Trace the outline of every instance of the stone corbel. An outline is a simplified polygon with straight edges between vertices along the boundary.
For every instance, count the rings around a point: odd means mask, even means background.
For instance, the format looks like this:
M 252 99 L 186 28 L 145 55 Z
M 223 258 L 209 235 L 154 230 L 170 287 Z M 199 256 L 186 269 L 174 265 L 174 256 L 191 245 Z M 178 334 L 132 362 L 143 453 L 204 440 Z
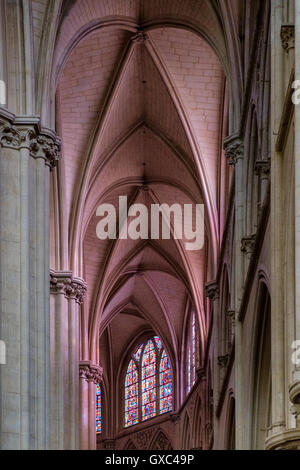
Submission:
M 178 413 L 172 413 L 171 416 L 171 420 L 174 424 L 178 424 L 180 423 L 181 415 Z
M 229 163 L 230 166 L 235 166 L 239 160 L 243 158 L 244 152 L 244 147 L 243 143 L 238 134 L 234 134 L 231 136 L 227 137 L 224 141 L 224 146 L 225 154 L 226 158 Z
M 59 159 L 61 147 L 61 140 L 52 130 L 41 127 L 39 118 L 35 117 L 17 117 L 1 108 L 0 109 L 0 145 L 5 148 L 10 148 L 19 150 L 26 147 L 29 151 L 31 156 L 36 159 L 43 159 L 46 165 L 52 169 L 56 166 Z
M 282 25 L 281 30 L 281 36 L 282 46 L 284 50 L 288 53 L 291 49 L 294 49 L 295 45 L 295 26 L 291 24 L 286 24 L 288 25 Z
M 233 321 L 234 321 L 235 317 L 235 311 L 233 310 L 229 310 L 226 312 L 226 316 Z
M 62 271 L 58 272 L 51 270 L 50 273 L 50 292 L 55 295 L 64 295 L 68 299 L 74 299 L 78 304 L 82 304 L 87 290 L 87 285 L 82 279 L 74 277 L 71 271 Z
M 208 298 L 213 301 L 217 300 L 219 297 L 219 287 L 217 282 L 215 281 L 211 281 L 205 284 L 205 293 Z
M 252 235 L 248 237 L 244 237 L 241 241 L 241 250 L 244 254 L 248 255 L 252 255 L 254 251 L 254 250 L 256 235 Z
M 225 368 L 227 365 L 229 359 L 229 355 L 227 354 L 223 356 L 218 356 L 218 364 L 221 368 Z
M 270 160 L 257 160 L 255 164 L 255 174 L 261 178 L 261 179 L 265 179 L 269 180 L 270 174 L 270 166 L 271 168 Z

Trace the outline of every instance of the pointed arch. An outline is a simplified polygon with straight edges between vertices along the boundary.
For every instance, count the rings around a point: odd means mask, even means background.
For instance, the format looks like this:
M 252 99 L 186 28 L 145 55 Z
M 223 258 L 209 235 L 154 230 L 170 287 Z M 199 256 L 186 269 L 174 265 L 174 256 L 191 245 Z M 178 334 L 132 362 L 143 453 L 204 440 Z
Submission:
M 229 397 L 227 413 L 226 421 L 225 442 L 225 449 L 230 450 L 235 450 L 236 446 L 235 440 L 236 436 L 235 410 L 235 399 L 233 393 L 231 392 Z
M 193 422 L 193 429 L 192 436 L 193 448 L 198 449 L 202 448 L 202 412 L 203 414 L 202 406 L 202 402 L 200 397 L 197 393 Z
M 138 423 L 147 421 L 159 415 L 168 413 L 173 410 L 174 395 L 173 374 L 170 360 L 160 337 L 156 335 L 144 336 L 143 340 L 139 342 L 131 354 L 125 377 L 125 385 L 124 408 L 125 417 L 124 426 L 129 427 L 133 426 Z
M 184 450 L 187 450 L 191 449 L 191 435 L 190 422 L 188 414 L 186 412 L 184 419 L 182 433 L 182 444 L 181 448 Z
M 128 427 L 138 423 L 139 421 L 139 376 L 138 365 L 134 359 L 131 360 L 128 366 L 125 381 L 125 427 Z
M 131 439 L 129 439 L 126 444 L 124 448 L 124 450 L 138 450 L 137 448 Z
M 272 396 L 271 398 L 271 304 L 269 291 L 265 283 L 262 279 L 259 283 L 257 308 L 253 349 L 253 361 L 252 365 L 253 375 L 253 401 L 252 424 L 252 448 L 260 450 L 265 450 L 265 442 L 267 435 L 267 429 L 270 425 Z
M 165 432 L 160 429 L 159 429 L 156 434 L 155 434 L 149 447 L 149 450 L 173 450 L 173 448 L 171 442 L 167 436 Z

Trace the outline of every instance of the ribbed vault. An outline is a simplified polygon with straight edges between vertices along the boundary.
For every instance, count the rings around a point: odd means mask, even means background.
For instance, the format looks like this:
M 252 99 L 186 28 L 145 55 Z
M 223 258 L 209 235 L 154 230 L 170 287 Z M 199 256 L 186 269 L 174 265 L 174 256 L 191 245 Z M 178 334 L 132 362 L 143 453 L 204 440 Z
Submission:
M 221 181 L 223 177 L 221 145 L 224 131 L 228 88 L 224 74 L 230 75 L 226 63 L 226 45 L 222 39 L 222 27 L 212 8 L 205 2 L 184 2 L 154 1 L 149 2 L 125 1 L 89 1 L 77 1 L 65 14 L 60 23 L 54 54 L 53 74 L 57 88 L 57 114 L 58 126 L 63 139 L 63 163 L 61 174 L 64 178 L 62 223 L 67 226 L 69 237 L 63 242 L 68 247 L 70 268 L 88 283 L 88 293 L 84 308 L 85 323 L 88 334 L 87 350 L 91 359 L 97 361 L 99 357 L 98 337 L 102 335 L 118 346 L 112 348 L 111 357 L 102 358 L 108 370 L 118 366 L 128 343 L 144 330 L 151 329 L 160 335 L 175 361 L 180 357 L 185 317 L 188 310 L 193 309 L 197 312 L 203 358 L 210 320 L 205 312 L 204 285 L 216 266 L 220 236 L 220 213 L 224 211 Z M 185 240 L 139 240 L 99 240 L 96 235 L 97 218 L 96 209 L 100 203 L 113 204 L 117 209 L 119 196 L 127 196 L 128 204 L 141 203 L 150 208 L 153 203 L 205 204 L 205 245 L 201 251 L 185 251 Z

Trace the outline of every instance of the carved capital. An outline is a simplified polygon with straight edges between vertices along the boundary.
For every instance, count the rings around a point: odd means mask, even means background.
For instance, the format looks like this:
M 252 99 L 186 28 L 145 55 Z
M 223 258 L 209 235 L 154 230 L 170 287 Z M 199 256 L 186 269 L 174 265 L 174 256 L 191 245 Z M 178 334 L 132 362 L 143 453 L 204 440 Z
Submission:
M 225 368 L 227 366 L 229 358 L 229 355 L 227 354 L 223 356 L 218 356 L 218 365 L 223 368 Z
M 88 381 L 90 366 L 90 362 L 88 361 L 81 361 L 79 364 L 79 376 L 80 378 L 85 380 Z
M 61 142 L 54 132 L 48 129 L 41 128 L 40 123 L 38 118 L 18 117 L 5 113 L 0 108 L 0 145 L 4 148 L 11 148 L 19 150 L 26 147 L 29 151 L 31 156 L 36 159 L 43 159 L 46 165 L 50 167 L 51 169 L 55 167 L 59 159 L 61 146 Z
M 224 144 L 225 155 L 227 160 L 228 160 L 230 166 L 234 166 L 237 164 L 238 160 L 242 159 L 244 154 L 244 146 L 242 141 L 238 135 L 236 134 L 235 134 L 225 139 Z
M 70 299 L 74 299 L 78 304 L 82 304 L 87 290 L 87 284 L 83 280 L 79 278 L 73 277 L 72 272 L 66 271 L 57 272 L 53 271 L 50 271 L 50 290 L 51 294 L 58 295 L 60 294 L 65 296 L 65 298 Z
M 252 235 L 248 237 L 244 237 L 241 241 L 241 251 L 247 255 L 251 255 L 254 251 L 254 250 L 256 235 Z
M 282 46 L 284 50 L 288 53 L 290 49 L 294 49 L 295 45 L 295 29 L 294 25 L 289 24 L 287 25 L 282 25 L 281 30 L 281 36 Z
M 148 39 L 148 35 L 145 32 L 141 31 L 139 31 L 131 38 L 132 42 L 140 44 L 146 43 L 144 42 Z
M 208 298 L 213 301 L 219 298 L 219 287 L 217 282 L 215 281 L 209 281 L 205 286 L 205 293 Z
M 45 163 L 52 169 L 56 166 L 59 159 L 61 145 L 59 140 L 55 139 L 51 136 L 44 133 L 39 133 L 39 134 L 34 131 L 30 131 L 28 134 L 29 142 L 30 153 L 33 158 L 40 158 L 44 159 Z
M 16 148 L 20 147 L 25 138 L 15 125 L 11 124 L 11 122 L 7 121 L 5 121 L 1 119 L 0 122 L 0 140 L 2 147 Z
M 263 179 L 269 179 L 271 167 L 270 160 L 257 160 L 255 164 L 255 174 Z
M 95 382 L 93 383 L 98 384 L 102 381 L 103 377 L 103 369 L 101 366 L 97 365 L 91 365 L 90 368 L 90 379 L 88 380 Z
M 91 363 L 90 361 L 81 361 L 79 364 L 79 377 L 84 380 L 88 382 L 92 382 L 96 384 L 98 384 L 102 381 L 103 375 L 103 369 L 101 366 L 92 364 Z

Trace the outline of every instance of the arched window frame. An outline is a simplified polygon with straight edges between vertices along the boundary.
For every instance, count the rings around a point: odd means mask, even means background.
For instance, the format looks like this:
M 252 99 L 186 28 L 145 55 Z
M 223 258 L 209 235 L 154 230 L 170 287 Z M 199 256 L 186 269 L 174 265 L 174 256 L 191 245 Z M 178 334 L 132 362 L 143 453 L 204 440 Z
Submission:
M 160 416 L 166 415 L 174 410 L 175 395 L 174 378 L 174 371 L 168 351 L 161 340 L 156 334 L 146 336 L 139 341 L 135 343 L 135 347 L 129 358 L 127 359 L 123 377 L 123 406 L 122 410 L 123 420 L 123 428 L 129 429 L 138 424 L 145 423 Z M 156 415 L 143 421 L 142 406 L 142 398 L 143 394 L 142 387 L 142 363 L 144 352 L 149 340 L 152 340 L 154 347 L 156 358 L 155 379 L 156 397 L 155 401 L 156 405 Z M 135 364 L 138 371 L 138 422 L 128 426 L 126 426 L 126 379 L 129 365 L 132 360 Z M 166 412 L 162 413 L 160 411 L 161 386 L 160 379 L 160 366 L 162 357 L 165 351 L 169 362 L 171 373 L 171 383 L 172 409 Z M 136 352 L 141 348 L 139 361 L 135 357 Z M 161 342 L 161 348 L 159 349 L 155 340 L 157 337 Z

